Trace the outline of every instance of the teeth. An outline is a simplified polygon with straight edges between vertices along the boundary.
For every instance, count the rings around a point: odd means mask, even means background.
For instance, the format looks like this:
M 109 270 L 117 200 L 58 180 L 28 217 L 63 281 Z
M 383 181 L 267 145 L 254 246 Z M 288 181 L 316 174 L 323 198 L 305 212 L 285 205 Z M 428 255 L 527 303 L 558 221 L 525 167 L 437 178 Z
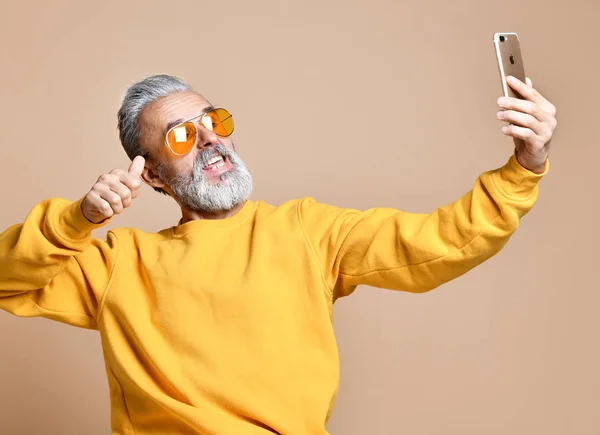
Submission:
M 213 164 L 221 161 L 221 162 L 223 161 L 223 157 L 219 155 L 214 157 L 210 160 L 207 163 L 205 167 L 207 167 Z
M 220 160 L 222 160 L 222 156 L 215 156 L 215 157 L 211 159 L 208 163 L 208 165 L 210 165 L 219 161 Z
M 224 164 L 224 162 L 220 162 L 222 163 L 219 163 L 214 166 L 213 165 L 213 169 L 215 169 L 215 170 L 223 166 Z

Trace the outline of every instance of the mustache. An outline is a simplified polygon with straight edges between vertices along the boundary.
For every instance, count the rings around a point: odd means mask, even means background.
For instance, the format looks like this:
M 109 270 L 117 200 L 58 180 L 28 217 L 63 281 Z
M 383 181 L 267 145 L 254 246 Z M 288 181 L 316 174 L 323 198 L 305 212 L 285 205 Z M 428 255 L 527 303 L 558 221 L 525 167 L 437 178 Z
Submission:
M 235 152 L 226 148 L 222 144 L 218 144 L 213 147 L 205 148 L 201 150 L 198 154 L 194 163 L 194 170 L 197 166 L 199 170 L 200 169 L 208 164 L 209 161 L 216 155 L 221 155 L 226 158 L 235 166 L 237 162 L 237 156 Z

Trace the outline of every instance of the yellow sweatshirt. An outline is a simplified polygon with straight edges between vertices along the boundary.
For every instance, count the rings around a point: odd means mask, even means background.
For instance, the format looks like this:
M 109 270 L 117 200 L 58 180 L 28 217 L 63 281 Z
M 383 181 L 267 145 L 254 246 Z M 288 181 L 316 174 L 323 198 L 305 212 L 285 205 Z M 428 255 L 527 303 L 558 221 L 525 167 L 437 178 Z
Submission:
M 191 221 L 153 234 L 126 228 L 110 230 L 105 241 L 91 237 L 91 231 L 100 226 L 89 223 L 81 213 L 80 203 L 55 198 L 36 205 L 22 224 L 14 225 L 0 235 L 0 308 L 20 316 L 40 316 L 100 332 L 110 390 L 112 434 L 200 434 L 236 435 L 278 433 L 289 435 L 326 434 L 325 426 L 334 404 L 338 386 L 338 354 L 332 326 L 332 305 L 337 298 L 348 295 L 359 285 L 415 292 L 428 291 L 459 276 L 496 254 L 506 243 L 536 200 L 540 176 L 523 169 L 513 155 L 504 167 L 480 175 L 471 191 L 460 199 L 429 214 L 414 214 L 388 208 L 376 208 L 364 212 L 321 204 L 309 198 L 290 201 L 276 207 L 263 202 L 247 202 L 240 212 L 228 219 Z

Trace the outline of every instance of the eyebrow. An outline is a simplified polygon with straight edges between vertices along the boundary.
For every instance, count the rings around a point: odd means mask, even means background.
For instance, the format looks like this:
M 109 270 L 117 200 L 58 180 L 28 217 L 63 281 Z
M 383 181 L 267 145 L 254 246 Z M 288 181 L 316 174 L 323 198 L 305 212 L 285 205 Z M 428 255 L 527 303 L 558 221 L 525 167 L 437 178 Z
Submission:
M 165 136 L 170 129 L 179 124 L 202 116 L 211 111 L 216 110 L 214 109 L 216 108 L 211 105 L 205 108 L 201 114 L 188 119 L 189 120 L 185 120 L 181 118 L 172 121 L 168 123 L 164 131 Z

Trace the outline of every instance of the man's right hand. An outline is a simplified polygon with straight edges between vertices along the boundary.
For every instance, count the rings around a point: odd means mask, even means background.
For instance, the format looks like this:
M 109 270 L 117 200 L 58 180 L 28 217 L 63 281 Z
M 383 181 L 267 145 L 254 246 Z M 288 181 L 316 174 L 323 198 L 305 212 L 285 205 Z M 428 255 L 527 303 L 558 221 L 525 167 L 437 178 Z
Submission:
M 141 156 L 137 156 L 132 162 L 127 172 L 119 169 L 116 169 L 107 174 L 101 175 L 82 202 L 82 211 L 87 220 L 96 224 L 100 223 L 116 214 L 120 213 L 126 208 L 130 206 L 133 199 L 137 197 L 142 183 L 141 176 L 145 163 L 145 159 Z

